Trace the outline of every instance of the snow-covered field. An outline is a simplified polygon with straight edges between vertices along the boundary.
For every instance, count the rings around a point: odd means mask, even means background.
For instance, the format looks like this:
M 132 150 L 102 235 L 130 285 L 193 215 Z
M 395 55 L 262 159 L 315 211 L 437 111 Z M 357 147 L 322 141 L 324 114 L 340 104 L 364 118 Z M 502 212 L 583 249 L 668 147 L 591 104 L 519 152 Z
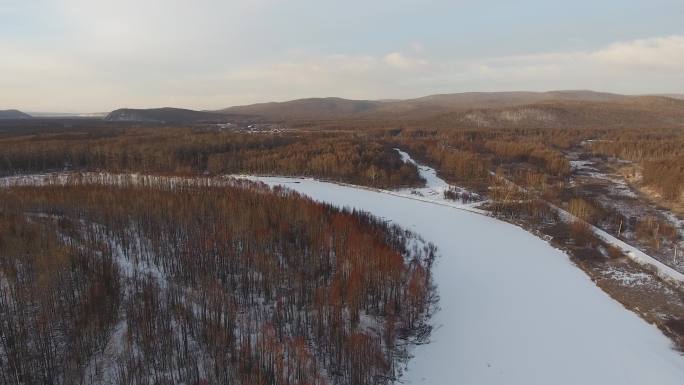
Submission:
M 300 178 L 254 177 L 270 185 L 282 185 L 322 201 L 367 211 L 414 231 L 438 247 L 441 255 L 434 269 L 435 281 L 438 285 L 441 309 L 431 320 L 436 326 L 429 344 L 417 346 L 402 381 L 408 384 L 515 385 L 552 384 L 556 385 L 653 384 L 663 385 L 684 383 L 684 357 L 671 349 L 670 341 L 656 328 L 625 309 L 593 284 L 589 278 L 569 261 L 567 255 L 520 228 L 483 215 L 439 202 L 412 198 L 408 192 L 388 193 Z M 429 179 L 427 189 L 443 182 Z M 421 173 L 431 171 L 421 167 Z

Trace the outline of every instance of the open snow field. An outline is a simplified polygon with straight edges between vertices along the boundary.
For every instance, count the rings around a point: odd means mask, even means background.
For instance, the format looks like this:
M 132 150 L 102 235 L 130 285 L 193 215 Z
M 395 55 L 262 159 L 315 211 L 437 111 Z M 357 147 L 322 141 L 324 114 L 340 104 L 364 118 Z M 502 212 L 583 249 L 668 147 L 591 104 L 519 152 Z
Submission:
M 680 385 L 684 383 L 684 357 L 671 349 L 670 341 L 656 328 L 625 309 L 593 284 L 585 274 L 573 265 L 565 254 L 520 228 L 474 212 L 386 193 L 299 178 L 251 177 L 271 185 L 283 185 L 320 201 L 365 210 L 414 231 L 437 246 L 441 255 L 433 270 L 440 297 L 440 309 L 431 321 L 436 325 L 429 344 L 417 346 L 401 381 L 408 384 L 513 385 L 574 385 L 637 384 Z

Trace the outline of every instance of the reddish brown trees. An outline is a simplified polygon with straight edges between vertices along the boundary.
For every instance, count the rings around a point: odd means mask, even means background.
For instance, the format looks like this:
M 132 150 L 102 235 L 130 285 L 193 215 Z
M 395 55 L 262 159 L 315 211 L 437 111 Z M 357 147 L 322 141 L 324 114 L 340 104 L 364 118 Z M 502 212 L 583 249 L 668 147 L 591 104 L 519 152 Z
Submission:
M 210 180 L 172 180 L 161 178 L 108 177 L 114 185 L 86 179 L 42 187 L 0 188 L 0 229 L 8 228 L 0 233 L 0 275 L 3 281 L 0 330 L 5 338 L 0 353 L 0 373 L 6 380 L 18 373 L 24 383 L 77 383 L 81 378 L 93 383 L 106 379 L 121 383 L 179 383 L 306 384 L 347 383 L 369 384 L 386 381 L 394 376 L 396 337 L 414 334 L 429 310 L 432 287 L 428 276 L 434 249 L 408 251 L 405 246 L 409 233 L 387 225 L 366 214 L 344 211 L 312 201 L 292 192 L 244 182 L 221 182 L 224 186 L 214 186 Z M 30 281 L 21 280 L 28 265 Z

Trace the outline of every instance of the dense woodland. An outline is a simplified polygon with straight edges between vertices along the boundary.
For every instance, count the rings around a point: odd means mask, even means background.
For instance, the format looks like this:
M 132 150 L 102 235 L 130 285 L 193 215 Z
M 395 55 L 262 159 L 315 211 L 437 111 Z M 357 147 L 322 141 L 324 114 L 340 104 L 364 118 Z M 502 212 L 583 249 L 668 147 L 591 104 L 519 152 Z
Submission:
M 664 129 L 658 130 L 652 129 L 650 130 L 625 130 L 621 132 L 610 132 L 604 139 L 592 142 L 591 147 L 593 151 L 599 154 L 621 158 L 637 162 L 642 166 L 643 180 L 644 184 L 653 187 L 667 200 L 684 202 L 684 129 Z
M 244 173 L 310 176 L 376 187 L 413 186 L 421 183 L 415 166 L 403 163 L 396 151 L 381 142 L 370 140 L 364 135 L 352 135 L 345 133 L 312 134 L 308 133 L 281 134 L 275 133 L 243 134 L 174 127 L 134 128 L 106 128 L 90 131 L 85 129 L 55 133 L 47 130 L 27 135 L 0 135 L 0 175 L 7 175 L 68 169 L 188 175 L 209 173 L 216 174 Z
M 605 207 L 570 184 L 571 168 L 566 154 L 573 152 L 623 159 L 637 165 L 640 185 L 655 191 L 666 201 L 681 204 L 684 200 L 684 133 L 680 127 L 557 128 L 535 127 L 424 129 L 416 122 L 377 121 L 300 122 L 284 132 L 224 132 L 213 126 L 177 127 L 120 125 L 108 126 L 101 123 L 92 127 L 85 123 L 72 127 L 29 126 L 25 129 L 0 129 L 0 174 L 7 175 L 62 170 L 80 170 L 175 175 L 217 175 L 239 173 L 309 176 L 381 188 L 416 186 L 422 183 L 414 165 L 403 163 L 394 148 L 403 148 L 415 158 L 434 167 L 444 179 L 493 199 L 504 212 L 520 211 L 521 216 L 538 216 L 539 198 L 565 207 L 574 199 L 584 199 L 597 213 L 589 219 L 594 224 L 602 223 L 621 231 L 624 223 L 630 232 L 636 234 L 636 224 Z M 505 179 L 527 191 L 521 204 L 520 191 L 512 191 Z
M 565 207 L 574 199 L 582 199 L 594 207 L 596 214 L 589 218 L 591 223 L 604 224 L 620 233 L 625 225 L 630 232 L 636 234 L 636 223 L 615 213 L 569 183 L 571 169 L 566 153 L 575 152 L 622 159 L 637 164 L 640 184 L 657 192 L 667 201 L 681 204 L 684 200 L 684 131 L 680 128 L 564 128 L 540 127 L 424 129 L 411 123 L 387 121 L 298 122 L 290 131 L 253 133 L 223 132 L 215 127 L 117 126 L 97 125 L 91 128 L 86 124 L 71 128 L 29 127 L 23 130 L 7 129 L 0 133 L 0 174 L 7 175 L 62 170 L 80 170 L 175 175 L 216 175 L 242 173 L 308 176 L 381 188 L 413 186 L 422 184 L 415 165 L 403 163 L 394 148 L 403 148 L 415 158 L 434 167 L 444 179 L 490 198 L 509 216 L 518 211 L 523 217 L 545 215 L 536 211 L 541 209 L 540 199 Z M 526 191 L 525 196 L 507 186 L 505 181 L 512 182 Z
M 406 339 L 423 337 L 430 329 L 425 323 L 434 297 L 430 271 L 435 250 L 404 230 L 388 225 L 364 213 L 344 211 L 306 199 L 291 191 L 231 180 L 112 176 L 90 176 L 68 179 L 50 179 L 41 186 L 17 186 L 0 188 L 0 384 L 379 384 L 395 379 L 406 356 Z
M 298 124 L 297 129 L 283 132 L 250 134 L 218 131 L 213 128 L 99 126 L 90 127 L 84 123 L 72 129 L 32 126 L 22 129 L 0 129 L 0 175 L 54 171 L 68 169 L 184 175 L 246 173 L 309 176 L 375 187 L 415 186 L 422 184 L 414 165 L 403 163 L 393 147 L 402 147 L 415 157 L 435 167 L 445 179 L 483 191 L 491 184 L 491 175 L 500 169 L 511 179 L 524 186 L 560 195 L 560 185 L 571 172 L 564 151 L 581 148 L 599 155 L 615 157 L 639 163 L 643 176 L 643 183 L 656 189 L 668 200 L 681 200 L 684 193 L 684 131 L 680 128 L 552 128 L 491 128 L 425 129 L 410 122 L 377 121 L 343 122 L 337 124 L 313 122 Z
M 571 168 L 565 153 L 572 151 L 609 157 L 635 162 L 639 166 L 643 184 L 659 191 L 665 199 L 673 201 L 684 201 L 684 130 L 680 129 L 563 129 L 544 128 L 540 129 L 521 129 L 403 130 L 395 135 L 388 135 L 388 140 L 395 145 L 407 149 L 411 154 L 435 167 L 444 178 L 454 183 L 482 190 L 496 184 L 495 174 L 499 172 L 510 180 L 523 187 L 551 199 L 565 199 L 564 192 Z
M 523 184 L 532 187 L 536 184 L 535 177 L 544 179 L 545 185 L 535 187 L 546 188 L 548 183 L 561 181 L 570 173 L 570 164 L 559 149 L 568 145 L 564 139 L 576 138 L 575 133 L 568 133 L 564 130 L 540 129 L 472 129 L 470 130 L 439 130 L 435 131 L 415 130 L 403 130 L 397 135 L 390 138 L 391 142 L 400 147 L 405 148 L 412 154 L 423 161 L 434 166 L 444 178 L 454 183 L 482 190 L 487 188 L 495 179 L 492 174 L 501 168 L 510 168 L 509 177 L 527 179 Z

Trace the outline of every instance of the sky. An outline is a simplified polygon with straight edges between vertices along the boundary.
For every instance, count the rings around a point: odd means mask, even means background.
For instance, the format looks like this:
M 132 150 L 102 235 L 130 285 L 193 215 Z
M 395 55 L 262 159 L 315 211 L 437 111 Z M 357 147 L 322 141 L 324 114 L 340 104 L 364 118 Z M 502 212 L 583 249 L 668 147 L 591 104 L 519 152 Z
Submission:
M 336 96 L 355 99 L 409 98 L 444 92 L 585 89 L 631 94 L 684 93 L 684 0 L 349 0 L 341 1 L 313 0 L 0 0 L 0 109 L 15 108 L 27 111 L 72 112 L 103 112 L 122 107 L 144 108 L 170 106 L 198 109 L 216 109 L 236 105 L 310 97 Z

